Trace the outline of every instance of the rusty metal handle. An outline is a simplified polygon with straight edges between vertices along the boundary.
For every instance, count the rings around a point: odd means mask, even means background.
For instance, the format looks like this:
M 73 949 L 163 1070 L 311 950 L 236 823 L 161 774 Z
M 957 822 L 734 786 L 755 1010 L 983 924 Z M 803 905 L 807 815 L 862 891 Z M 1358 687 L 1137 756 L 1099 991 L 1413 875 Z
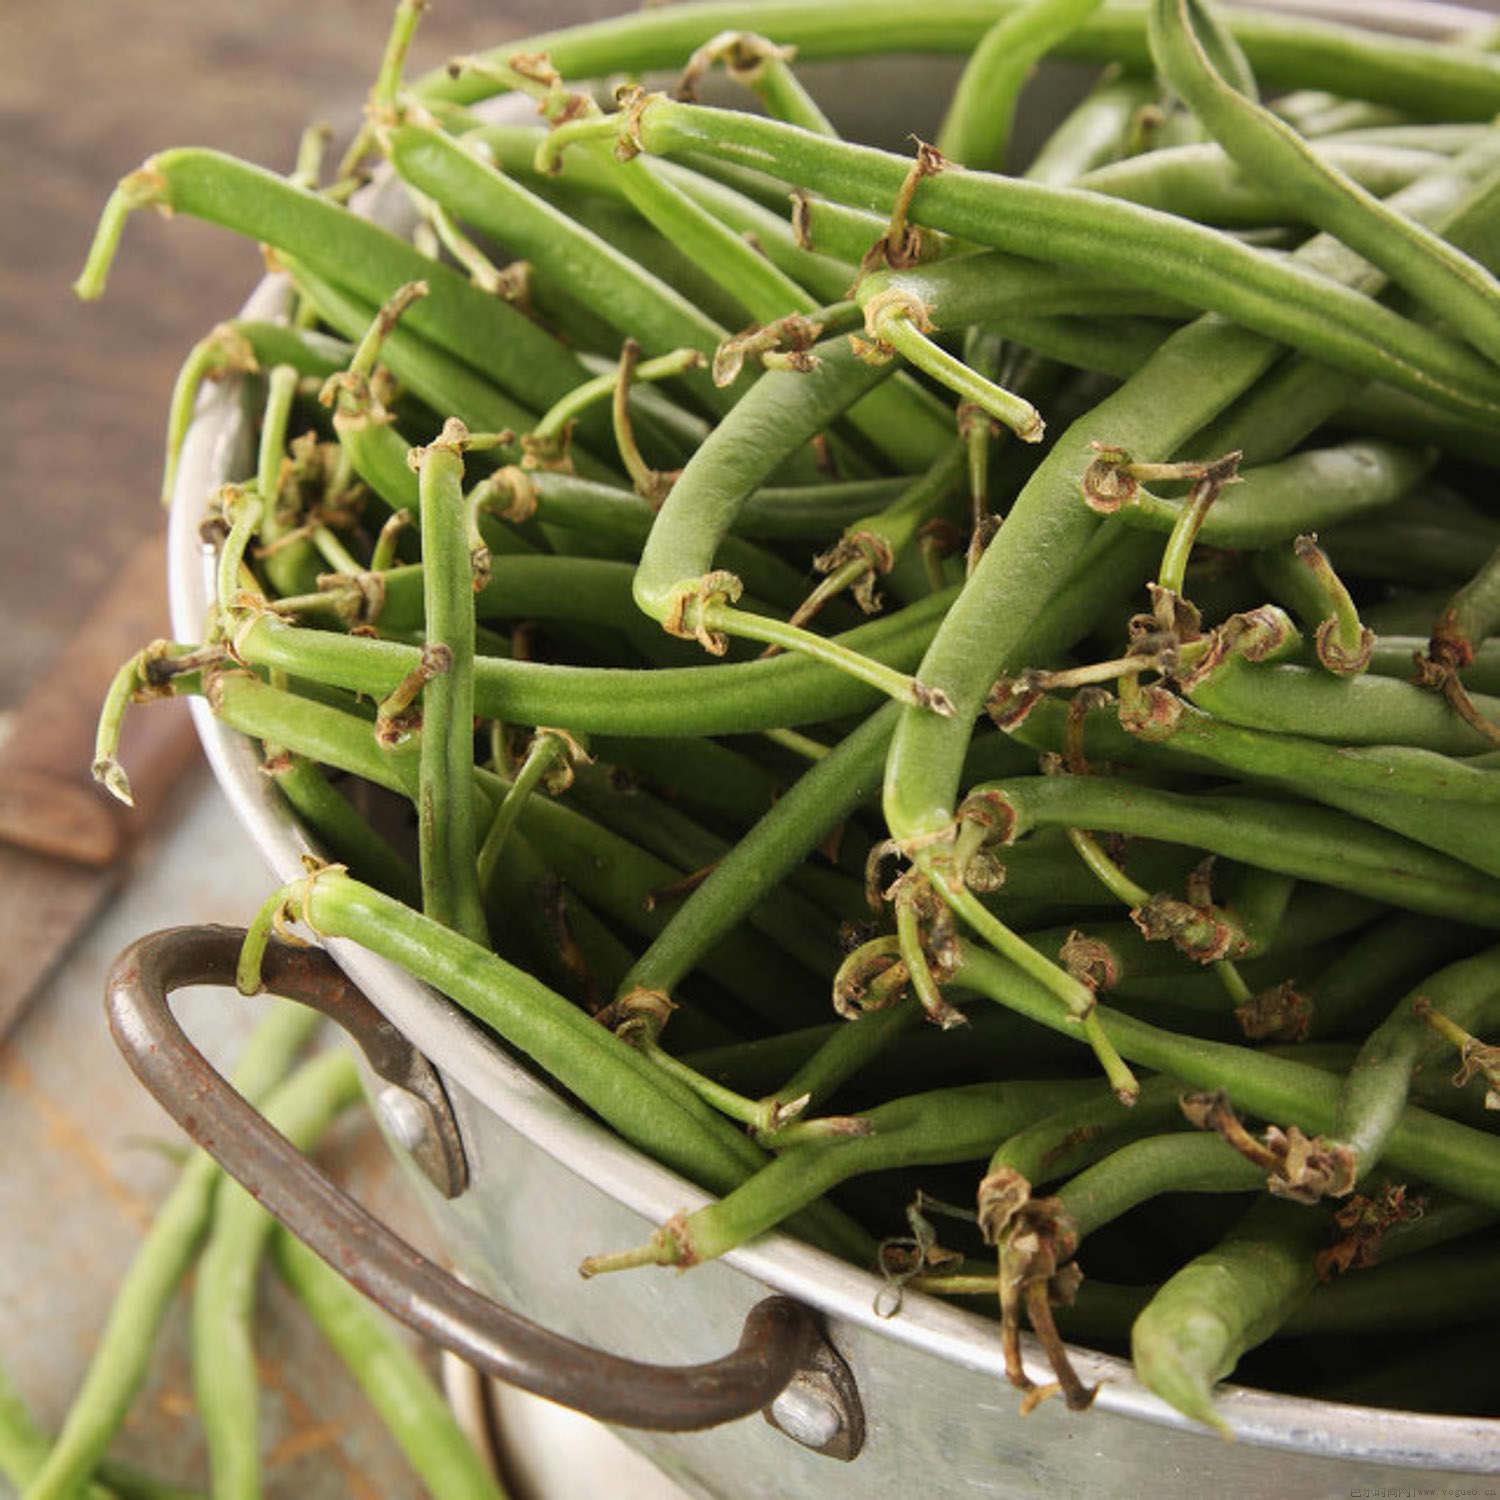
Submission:
M 329 1181 L 217 1073 L 185 1035 L 167 1004 L 170 992 L 188 985 L 232 985 L 243 929 L 208 926 L 168 929 L 142 939 L 119 955 L 107 981 L 106 1008 L 112 1033 L 132 1070 L 177 1122 L 286 1227 L 361 1291 L 410 1327 L 491 1376 L 609 1423 L 660 1431 L 698 1431 L 760 1411 L 779 1395 L 822 1340 L 810 1312 L 789 1298 L 771 1296 L 750 1309 L 737 1350 L 721 1359 L 697 1366 L 663 1367 L 611 1355 L 551 1332 L 471 1289 L 414 1250 Z M 409 1088 L 413 1074 L 432 1070 L 323 952 L 272 942 L 262 972 L 267 990 L 312 1006 L 351 1030 L 380 1074 Z

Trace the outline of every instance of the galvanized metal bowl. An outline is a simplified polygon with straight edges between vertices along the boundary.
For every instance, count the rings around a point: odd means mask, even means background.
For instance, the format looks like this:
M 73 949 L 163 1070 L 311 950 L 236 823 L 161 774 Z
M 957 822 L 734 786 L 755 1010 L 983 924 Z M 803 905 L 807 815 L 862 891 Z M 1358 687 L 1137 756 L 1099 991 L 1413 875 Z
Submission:
M 748 1308 L 773 1290 L 815 1309 L 854 1379 L 866 1429 L 858 1459 L 843 1464 L 792 1441 L 788 1430 L 817 1446 L 819 1410 L 782 1409 L 782 1430 L 752 1419 L 685 1436 L 635 1431 L 627 1436 L 690 1492 L 716 1500 L 909 1493 L 1011 1496 L 1270 1494 L 1293 1497 L 1434 1491 L 1462 1475 L 1500 1475 L 1500 1422 L 1358 1408 L 1227 1387 L 1219 1406 L 1238 1441 L 1230 1445 L 1192 1425 L 1141 1387 L 1126 1361 L 1076 1350 L 1081 1375 L 1103 1384 L 1093 1411 L 1077 1417 L 1051 1402 L 1024 1420 L 1004 1379 L 996 1324 L 933 1299 L 911 1295 L 895 1318 L 876 1315 L 878 1279 L 782 1234 L 772 1234 L 686 1276 L 648 1272 L 581 1283 L 573 1270 L 583 1254 L 636 1242 L 671 1214 L 707 1202 L 704 1193 L 627 1146 L 540 1083 L 445 998 L 356 946 L 335 940 L 327 946 L 340 967 L 436 1068 L 453 1104 L 470 1170 L 468 1190 L 450 1202 L 423 1184 L 428 1206 L 455 1262 L 475 1285 L 563 1333 L 637 1358 L 675 1364 L 710 1359 L 733 1347 Z M 177 639 L 198 640 L 213 591 L 213 568 L 197 533 L 206 503 L 219 484 L 251 471 L 250 427 L 237 386 L 208 390 L 188 435 L 172 510 L 169 545 L 172 622 Z M 260 770 L 258 749 L 193 702 L 208 760 L 241 825 L 280 882 L 297 878 L 309 841 Z M 1447 5 L 1340 0 L 1310 6 L 1287 0 L 1279 8 L 1330 14 L 1419 36 L 1450 32 L 1470 14 Z M 282 315 L 288 291 L 274 276 L 261 283 L 244 309 L 252 318 Z M 369 206 L 375 217 L 398 228 L 400 213 L 390 196 Z M 1032 1349 L 1027 1357 L 1037 1379 L 1048 1373 Z M 394 1148 L 404 1151 L 399 1117 L 390 1132 Z

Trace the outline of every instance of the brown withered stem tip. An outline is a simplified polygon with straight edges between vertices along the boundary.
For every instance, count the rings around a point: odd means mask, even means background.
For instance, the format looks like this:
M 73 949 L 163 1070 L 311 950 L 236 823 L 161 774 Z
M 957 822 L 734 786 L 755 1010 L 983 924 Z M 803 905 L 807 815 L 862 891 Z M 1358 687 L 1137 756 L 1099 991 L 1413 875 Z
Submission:
M 1070 932 L 1059 952 L 1059 958 L 1068 973 L 1093 990 L 1109 989 L 1119 982 L 1121 967 L 1119 958 L 1107 942 L 1074 929 Z
M 1425 1201 L 1420 1198 L 1408 1198 L 1405 1184 L 1390 1184 L 1373 1197 L 1358 1193 L 1334 1212 L 1333 1222 L 1344 1233 L 1337 1242 L 1317 1253 L 1315 1265 L 1319 1281 L 1326 1282 L 1336 1275 L 1378 1263 L 1385 1234 L 1393 1225 L 1420 1219 L 1425 1211 Z
M 1267 1187 L 1273 1195 L 1310 1205 L 1326 1197 L 1344 1197 L 1352 1191 L 1358 1174 L 1355 1153 L 1346 1144 L 1321 1137 L 1309 1138 L 1297 1127 L 1269 1126 L 1262 1140 L 1253 1137 L 1235 1113 L 1226 1092 L 1184 1094 L 1181 1103 L 1183 1114 L 1196 1128 L 1215 1131 L 1234 1149 L 1267 1174 Z
M 999 1294 L 1002 1322 L 1002 1341 L 1007 1378 L 1023 1395 L 1021 1410 L 1024 1416 L 1049 1396 L 1060 1391 L 1069 1410 L 1084 1410 L 1091 1404 L 1099 1388 L 1086 1386 L 1075 1372 L 1053 1318 L 1052 1307 L 1071 1304 L 1082 1281 L 1082 1271 L 1070 1261 L 1077 1245 L 1077 1231 L 1057 1198 L 1028 1199 L 1015 1210 L 999 1238 Z M 1025 1372 L 1020 1346 L 1022 1309 L 1057 1378 L 1054 1383 L 1039 1387 Z
M 1296 1042 L 1305 1040 L 1309 1033 L 1314 1013 L 1313 1002 L 1297 988 L 1294 980 L 1289 979 L 1256 994 L 1236 1007 L 1235 1015 L 1243 1033 L 1248 1039 L 1261 1041 Z

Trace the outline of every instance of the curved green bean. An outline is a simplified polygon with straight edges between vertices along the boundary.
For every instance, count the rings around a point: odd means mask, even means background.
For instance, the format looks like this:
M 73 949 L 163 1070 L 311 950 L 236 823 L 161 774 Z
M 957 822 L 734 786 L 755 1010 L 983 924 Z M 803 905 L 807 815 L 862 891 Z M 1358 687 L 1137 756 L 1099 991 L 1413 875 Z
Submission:
M 357 1381 L 430 1493 L 450 1500 L 504 1500 L 504 1491 L 474 1450 L 418 1358 L 378 1312 L 335 1271 L 283 1229 L 271 1238 L 278 1270 Z
M 1391 210 L 1273 115 L 1223 79 L 1196 33 L 1194 10 L 1203 0 L 1153 0 L 1149 24 L 1152 49 L 1158 68 L 1237 163 L 1257 180 L 1269 181 L 1311 221 L 1369 259 L 1446 320 L 1464 340 L 1493 358 L 1500 357 L 1500 286 L 1478 262 L 1401 213 Z
M 221 1177 L 215 1195 L 212 1231 L 198 1263 L 193 1290 L 192 1357 L 196 1403 L 208 1444 L 214 1500 L 257 1500 L 261 1493 L 258 1408 L 260 1394 L 251 1327 L 255 1309 L 257 1271 L 276 1220 L 232 1178 Z M 335 1117 L 361 1098 L 360 1076 L 349 1053 L 332 1051 L 304 1065 L 265 1100 L 264 1117 L 302 1152 L 310 1151 Z
M 1130 1346 L 1136 1372 L 1145 1385 L 1183 1413 L 1229 1436 L 1231 1430 L 1212 1404 L 1212 1385 L 1230 1374 L 1242 1355 L 1272 1336 L 1313 1292 L 1317 1282 L 1313 1254 L 1325 1229 L 1320 1219 L 1302 1207 L 1271 1201 L 1258 1202 L 1228 1236 L 1208 1252 L 1193 1259 L 1164 1283 L 1133 1323 Z
M 866 0 L 859 8 L 839 0 L 706 0 L 536 35 L 498 47 L 486 58 L 499 65 L 516 51 L 545 52 L 564 75 L 599 77 L 677 67 L 696 48 L 724 29 L 754 29 L 796 49 L 803 61 L 897 52 L 969 53 L 995 22 L 1021 9 L 1028 0 L 943 0 L 914 9 L 907 0 Z M 1248 60 L 1267 83 L 1287 88 L 1325 89 L 1433 118 L 1487 121 L 1500 111 L 1500 60 L 1467 47 L 1386 36 L 1360 27 L 1278 12 L 1247 10 L 1230 13 L 1226 24 Z M 1143 6 L 1107 4 L 1069 34 L 1057 48 L 1058 56 L 1103 63 L 1119 62 L 1139 72 L 1151 66 Z M 468 103 L 497 92 L 494 79 L 468 72 L 456 78 L 441 68 L 414 83 L 420 97 Z
M 71 1500 L 94 1471 L 144 1381 L 154 1341 L 173 1291 L 178 1286 L 209 1226 L 220 1170 L 210 1157 L 196 1150 L 172 1192 L 161 1206 L 120 1287 L 82 1383 L 49 1455 L 24 1492 L 26 1500 Z M 275 1009 L 256 1029 L 233 1074 L 233 1084 L 251 1103 L 263 1099 L 278 1083 L 321 1024 L 322 1016 L 297 1005 Z

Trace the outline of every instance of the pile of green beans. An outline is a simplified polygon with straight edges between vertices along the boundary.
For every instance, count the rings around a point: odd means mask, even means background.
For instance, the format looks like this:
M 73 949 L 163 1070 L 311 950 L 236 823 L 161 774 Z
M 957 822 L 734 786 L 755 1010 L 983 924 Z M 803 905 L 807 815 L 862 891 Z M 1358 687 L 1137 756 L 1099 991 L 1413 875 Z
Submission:
M 191 1272 L 191 1345 L 194 1398 L 208 1448 L 211 1496 L 253 1497 L 263 1492 L 258 1413 L 261 1389 L 253 1326 L 261 1266 L 277 1225 L 266 1210 L 202 1152 L 194 1150 L 133 1259 L 77 1395 L 55 1440 L 38 1428 L 5 1372 L 0 1369 L 0 1471 L 27 1500 L 191 1500 L 197 1493 L 115 1462 L 105 1453 L 144 1385 L 164 1318 Z M 439 1494 L 462 1500 L 504 1500 L 503 1493 L 449 1412 L 429 1373 L 383 1314 L 365 1305 L 334 1272 L 283 1244 L 276 1256 L 288 1284 L 375 1405 L 414 1469 Z M 348 1051 L 323 1051 L 299 1064 L 298 1056 L 318 1035 L 323 1018 L 310 1009 L 280 1001 L 251 1035 L 232 1077 L 233 1085 L 300 1149 L 309 1150 L 362 1098 L 358 1071 Z
M 1311 1394 L 1297 1343 L 1323 1328 L 1395 1331 L 1380 1399 L 1426 1410 L 1419 1350 L 1495 1302 L 1486 1238 L 1500 1214 L 1500 761 L 1500 529 L 1487 476 L 1500 446 L 1500 129 L 1500 63 L 1479 34 L 1424 44 L 1197 0 L 687 3 L 541 36 L 402 81 L 422 0 L 400 0 L 363 131 L 330 172 L 311 137 L 289 179 L 201 149 L 153 156 L 112 197 L 77 289 L 97 296 L 133 208 L 192 214 L 265 242 L 294 299 L 287 323 L 224 324 L 190 353 L 171 406 L 167 486 L 200 382 L 235 376 L 261 405 L 258 472 L 211 501 L 219 589 L 202 641 L 151 644 L 123 667 L 102 713 L 96 773 L 128 799 L 114 747 L 128 702 L 193 693 L 253 740 L 326 859 L 268 900 L 246 946 L 240 983 L 253 990 L 266 933 L 289 922 L 361 944 L 440 990 L 625 1139 L 717 1196 L 634 1247 L 601 1246 L 584 1273 L 710 1260 L 779 1225 L 912 1291 L 983 1298 L 999 1315 L 1007 1370 L 1027 1409 L 1052 1390 L 1086 1408 L 1062 1333 L 1132 1355 L 1141 1381 L 1192 1418 L 1223 1429 L 1212 1386 L 1232 1372 Z M 913 50 L 965 56 L 937 141 L 905 157 L 847 140 L 796 74 L 801 59 Z M 1111 64 L 1029 165 L 1007 159 L 1031 64 L 1049 55 Z M 200 1302 L 267 1238 L 226 1189 Z M 410 243 L 346 206 L 377 171 L 417 216 Z M 696 103 L 702 73 L 722 63 L 759 112 Z M 538 124 L 493 124 L 472 106 L 506 92 L 530 96 Z M 1476 1359 L 1468 1410 L 1497 1415 L 1495 1377 Z M 1038 1388 L 1021 1354 L 1028 1324 L 1057 1379 Z M 921 1201 L 963 1198 L 940 1245 Z M 283 1243 L 277 1253 L 294 1286 L 313 1287 L 315 1266 Z M 248 1415 L 220 1428 L 214 1452 L 246 1452 Z M 630 80 L 685 69 L 676 96 Z

